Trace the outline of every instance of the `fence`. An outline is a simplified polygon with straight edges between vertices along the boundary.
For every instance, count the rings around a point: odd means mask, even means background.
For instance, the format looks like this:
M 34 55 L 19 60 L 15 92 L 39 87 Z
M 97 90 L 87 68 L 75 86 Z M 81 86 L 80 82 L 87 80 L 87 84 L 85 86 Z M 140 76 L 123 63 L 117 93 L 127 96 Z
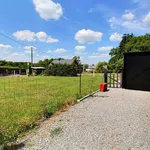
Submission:
M 108 73 L 108 80 L 107 78 L 108 82 L 108 87 L 111 88 L 121 88 L 122 86 L 122 73 Z
M 55 112 L 63 107 L 69 107 L 69 105 L 74 103 L 77 99 L 95 91 L 99 89 L 100 82 L 103 82 L 103 75 L 97 75 L 93 76 L 92 74 L 83 74 L 81 80 L 81 96 L 79 91 L 80 83 L 80 77 L 57 77 L 35 76 L 31 77 L 23 76 L 13 77 L 15 76 L 0 77 L 0 119 L 1 117 L 0 126 L 0 145 L 8 141 L 17 137 L 19 133 L 25 130 L 34 126 L 36 121 L 42 118 L 48 117 Z

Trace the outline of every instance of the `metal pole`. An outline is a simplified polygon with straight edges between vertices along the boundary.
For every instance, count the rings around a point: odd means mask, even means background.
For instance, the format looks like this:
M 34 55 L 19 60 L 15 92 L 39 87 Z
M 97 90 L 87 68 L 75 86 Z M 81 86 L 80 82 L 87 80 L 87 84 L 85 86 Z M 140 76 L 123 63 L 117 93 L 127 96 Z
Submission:
M 111 83 L 111 79 L 112 75 L 110 72 L 110 89 L 112 87 Z
M 33 72 L 32 68 L 33 66 L 33 48 L 31 46 L 31 75 Z
M 114 82 L 115 84 L 114 79 L 115 81 L 115 75 L 113 73 L 113 89 L 115 87 Z
M 81 90 L 82 86 L 81 88 L 82 84 L 81 76 L 82 78 L 81 74 L 81 70 L 80 73 L 80 78 L 79 83 L 80 81 L 79 86 L 79 90 L 80 96 L 81 98 Z
M 117 89 L 118 87 L 118 82 L 119 84 L 118 76 L 118 72 L 117 75 Z
M 31 46 L 31 68 L 33 65 L 33 48 Z

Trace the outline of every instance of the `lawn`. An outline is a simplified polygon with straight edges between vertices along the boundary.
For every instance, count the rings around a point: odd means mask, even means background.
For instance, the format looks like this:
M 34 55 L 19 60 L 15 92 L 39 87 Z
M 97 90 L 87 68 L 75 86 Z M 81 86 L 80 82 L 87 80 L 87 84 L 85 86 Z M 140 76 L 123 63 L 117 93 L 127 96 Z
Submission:
M 12 140 L 16 138 L 23 132 L 33 127 L 36 121 L 44 117 L 47 117 L 59 110 L 63 107 L 66 102 L 74 102 L 81 97 L 82 97 L 99 89 L 99 85 L 103 80 L 102 75 L 95 75 L 93 78 L 93 75 L 82 75 L 82 92 L 80 97 L 79 92 L 79 77 L 47 77 L 43 76 L 31 77 L 10 77 L 0 78 L 0 145 Z

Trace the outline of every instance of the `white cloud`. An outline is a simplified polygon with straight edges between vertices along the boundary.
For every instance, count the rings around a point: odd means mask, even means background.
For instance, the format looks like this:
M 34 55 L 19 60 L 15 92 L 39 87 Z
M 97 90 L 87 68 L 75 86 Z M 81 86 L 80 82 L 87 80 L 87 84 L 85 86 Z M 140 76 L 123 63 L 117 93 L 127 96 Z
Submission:
M 95 52 L 91 55 L 97 55 L 99 54 Z
M 28 54 L 24 53 L 26 54 L 20 53 L 15 52 L 13 53 L 12 53 L 8 55 L 6 55 L 8 56 L 4 59 L 8 61 L 21 62 L 30 62 L 31 60 L 29 59 L 31 59 Z M 34 56 L 34 62 L 38 62 L 40 60 L 44 60 L 45 58 L 49 58 L 49 56 L 42 56 L 37 54 L 35 55 Z
M 52 37 L 47 35 L 47 33 L 41 31 L 41 32 L 36 33 L 29 30 L 21 30 L 23 31 L 18 31 L 14 33 L 13 34 L 13 35 L 17 40 L 26 41 L 32 42 L 37 40 L 37 38 L 40 42 L 53 43 L 59 42 L 59 40 L 57 39 L 52 38 Z
M 120 20 L 115 17 L 113 17 L 109 19 L 108 22 L 110 23 L 110 27 L 113 29 L 115 29 L 117 25 L 121 24 L 120 23 Z
M 149 25 L 150 25 L 150 12 L 144 17 L 143 22 L 144 24 Z
M 57 49 L 53 52 L 58 53 L 63 53 L 67 52 L 67 50 L 63 48 L 59 48 L 61 49 Z
M 104 34 L 100 32 L 96 32 L 88 29 L 88 30 L 83 29 L 81 30 L 80 30 L 76 33 L 75 38 L 78 42 L 82 44 L 86 43 L 89 44 L 93 44 L 93 43 L 101 41 L 103 35 Z
M 104 58 L 109 56 L 109 54 L 103 54 L 99 55 L 93 55 L 89 56 L 89 58 L 94 59 Z
M 12 49 L 12 46 L 10 45 L 0 44 L 0 49 L 7 50 Z
M 53 37 L 48 37 L 46 42 L 49 43 L 56 43 L 60 41 L 57 39 L 51 38 Z
M 123 15 L 122 14 L 122 18 L 126 19 L 127 20 L 133 20 L 135 16 L 134 14 L 130 12 L 131 13 L 127 13 Z
M 108 22 L 111 23 L 115 23 L 117 19 L 115 18 L 117 17 L 113 17 L 109 19 Z
M 122 26 L 126 28 L 127 29 L 129 30 L 127 31 L 132 31 L 132 33 L 137 32 L 145 32 L 143 33 L 148 32 L 150 31 L 150 28 L 148 28 L 139 20 L 135 20 L 133 21 L 126 21 L 122 23 Z
M 115 42 L 123 40 L 122 39 L 122 35 L 117 33 L 118 32 L 116 32 L 112 34 L 109 39 L 111 40 L 109 41 L 114 41 Z
M 63 10 L 62 6 L 58 3 L 56 3 L 51 0 L 33 0 L 33 4 L 35 5 L 35 9 L 39 14 L 42 19 L 47 20 L 47 21 L 51 19 L 58 20 L 63 14 Z
M 126 10 L 124 15 L 123 15 L 119 17 L 115 17 L 115 16 L 109 19 L 108 21 L 110 24 L 111 29 L 117 31 L 117 32 L 132 33 L 137 35 L 146 34 L 144 33 L 149 33 L 150 31 L 149 24 L 150 26 L 150 12 L 147 14 L 142 14 L 146 11 L 143 11 L 143 8 L 139 7 L 133 10 Z M 137 16 L 139 17 L 135 17 L 135 15 Z M 150 1 L 148 0 L 149 2 L 150 4 Z
M 112 49 L 114 47 L 110 46 L 105 46 L 107 47 L 100 47 L 99 46 L 98 51 L 108 51 Z
M 12 56 L 24 56 L 24 54 L 22 53 L 15 52 L 10 55 Z
M 24 49 L 26 51 L 31 51 L 31 47 L 32 47 L 34 51 L 37 49 L 37 48 L 33 46 L 25 46 Z
M 45 42 L 47 38 L 47 34 L 44 32 L 40 32 L 36 33 L 36 37 L 40 40 L 38 41 Z
M 48 54 L 53 52 L 50 50 L 47 51 Z
M 76 45 L 75 50 L 81 52 L 79 51 L 83 51 L 87 48 L 84 46 L 77 46 Z
M 77 51 L 74 53 L 77 55 L 87 55 L 88 53 L 87 52 Z
M 101 13 L 105 13 L 108 12 L 106 13 L 110 12 L 110 8 L 108 6 L 101 3 L 101 4 L 96 5 L 92 8 L 90 8 L 88 12 L 91 13 L 97 12 Z
M 14 33 L 13 32 L 13 36 L 18 40 L 25 41 L 31 41 L 29 42 L 33 41 L 36 41 L 35 37 L 35 33 L 30 31 L 31 30 L 21 30 L 23 31 L 18 31 Z

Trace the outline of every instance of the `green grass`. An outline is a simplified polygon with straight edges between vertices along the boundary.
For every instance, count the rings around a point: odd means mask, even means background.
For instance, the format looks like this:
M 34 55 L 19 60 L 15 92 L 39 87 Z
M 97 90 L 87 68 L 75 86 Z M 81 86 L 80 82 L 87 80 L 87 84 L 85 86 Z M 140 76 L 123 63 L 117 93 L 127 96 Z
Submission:
M 80 97 L 79 92 L 79 77 L 46 77 L 42 76 L 36 77 L 10 77 L 0 78 L 0 145 L 12 140 L 16 139 L 20 133 L 27 131 L 29 129 L 34 127 L 36 121 L 44 117 L 48 117 L 55 112 L 61 109 L 64 103 L 70 101 L 75 101 L 79 98 L 84 96 L 98 89 L 99 89 L 99 85 L 102 80 L 102 76 L 98 75 L 93 76 L 91 75 L 82 75 L 82 93 Z

